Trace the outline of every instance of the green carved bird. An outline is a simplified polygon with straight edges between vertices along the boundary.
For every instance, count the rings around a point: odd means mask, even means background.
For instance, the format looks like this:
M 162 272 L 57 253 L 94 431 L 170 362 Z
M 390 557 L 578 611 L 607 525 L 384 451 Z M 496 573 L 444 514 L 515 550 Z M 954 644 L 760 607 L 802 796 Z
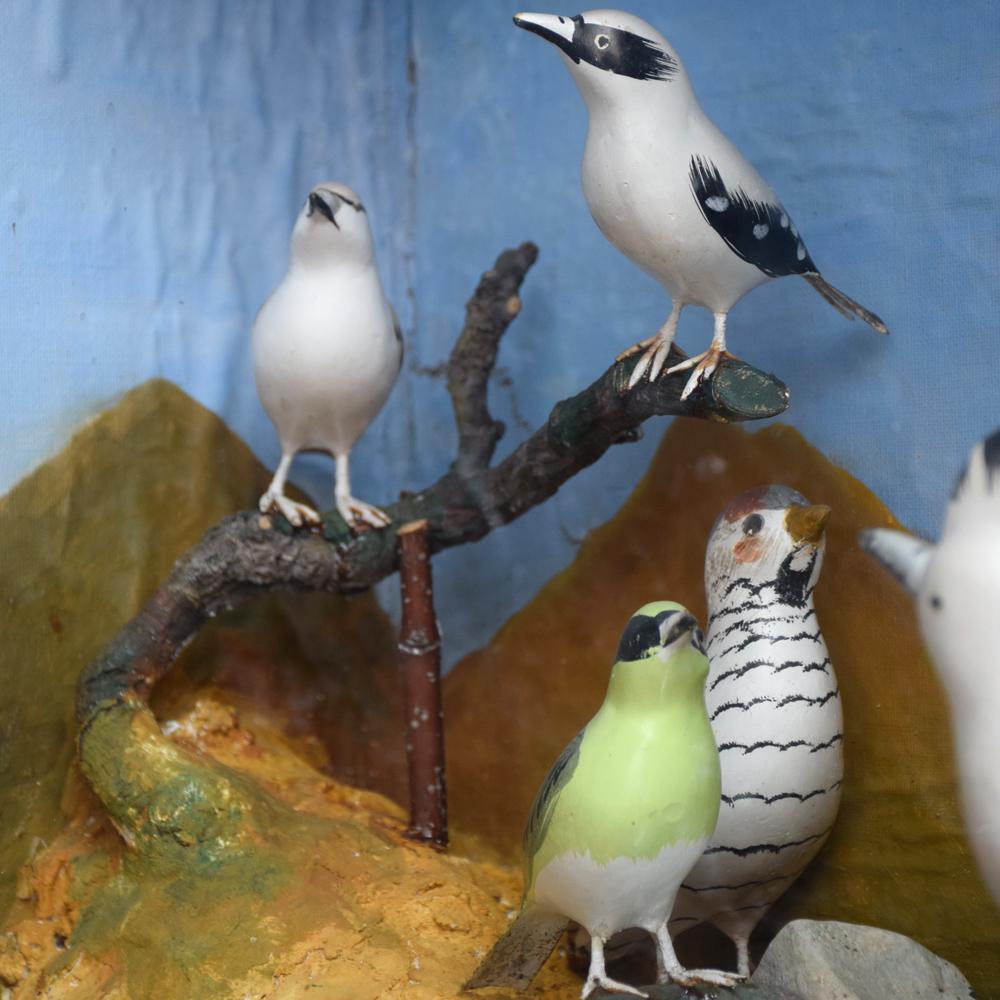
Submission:
M 618 931 L 641 927 L 656 939 L 660 981 L 685 985 L 732 986 L 735 976 L 716 970 L 686 970 L 677 960 L 666 925 L 679 885 L 700 856 L 714 830 L 720 805 L 720 769 L 718 753 L 704 703 L 704 683 L 709 669 L 696 619 L 674 602 L 656 602 L 640 607 L 624 629 L 604 702 L 595 716 L 558 757 L 537 795 L 524 833 L 525 889 L 520 914 L 466 983 L 466 988 L 493 986 L 526 987 L 556 946 L 569 920 L 577 921 L 592 936 L 590 967 L 582 993 L 584 999 L 598 988 L 644 996 L 641 991 L 612 979 L 605 972 L 604 943 Z

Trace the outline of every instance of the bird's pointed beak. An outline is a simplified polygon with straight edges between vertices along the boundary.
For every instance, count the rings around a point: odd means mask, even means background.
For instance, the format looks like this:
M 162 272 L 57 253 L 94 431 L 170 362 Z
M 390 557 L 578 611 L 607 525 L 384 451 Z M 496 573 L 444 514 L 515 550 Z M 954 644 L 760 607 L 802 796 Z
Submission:
M 815 545 L 819 543 L 823 536 L 824 529 L 831 511 L 830 507 L 826 505 L 811 505 L 807 506 L 796 504 L 789 509 L 785 517 L 786 528 L 796 545 L 810 544 Z
M 575 26 L 574 19 L 565 16 L 541 13 L 516 13 L 513 18 L 514 24 L 525 30 L 536 34 L 567 52 L 572 44 Z
M 932 544 L 909 534 L 891 529 L 870 529 L 860 533 L 859 540 L 862 548 L 892 574 L 913 597 L 917 596 L 927 570 L 934 548 Z
M 339 229 L 333 211 L 325 200 L 316 192 L 313 192 L 309 194 L 307 216 L 311 216 L 314 212 L 318 212 Z
M 663 647 L 669 647 L 686 635 L 691 636 L 699 627 L 697 619 L 690 612 L 685 612 L 670 619 L 666 634 L 663 639 Z

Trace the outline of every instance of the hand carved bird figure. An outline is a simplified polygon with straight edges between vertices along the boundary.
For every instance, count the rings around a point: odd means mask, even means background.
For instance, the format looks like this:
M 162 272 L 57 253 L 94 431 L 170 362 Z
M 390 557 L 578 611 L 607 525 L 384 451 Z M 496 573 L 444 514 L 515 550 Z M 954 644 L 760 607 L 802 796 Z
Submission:
M 479 966 L 466 987 L 526 986 L 548 957 L 571 919 L 589 931 L 592 941 L 589 973 L 581 995 L 585 998 L 598 988 L 644 996 L 642 992 L 607 976 L 603 951 L 605 940 L 625 928 L 641 928 L 655 937 L 661 980 L 687 985 L 732 985 L 733 975 L 713 970 L 686 970 L 677 961 L 666 924 L 678 886 L 709 840 L 719 809 L 719 760 L 704 704 L 704 682 L 708 669 L 696 621 L 681 605 L 660 601 L 640 607 L 624 631 L 605 700 L 600 710 L 557 759 L 536 797 L 524 835 L 525 891 L 520 915 Z
M 384 511 L 351 496 L 348 462 L 350 451 L 384 405 L 399 372 L 402 360 L 402 337 L 396 317 L 384 293 L 374 256 L 374 245 L 365 209 L 357 195 L 343 184 L 328 181 L 313 188 L 293 228 L 288 272 L 258 313 L 252 331 L 254 374 L 260 398 L 279 435 L 283 455 L 267 492 L 260 498 L 261 511 L 277 510 L 294 525 L 321 521 L 316 511 L 285 496 L 285 484 L 294 455 L 305 449 L 330 452 L 336 460 L 335 506 L 349 526 L 359 522 L 378 528 L 389 523 Z
M 949 697 L 961 784 L 961 797 L 966 828 L 981 872 L 997 904 L 1000 905 L 1000 685 L 1000 429 L 975 447 L 948 507 L 941 538 L 937 546 L 904 533 L 887 529 L 872 529 L 862 534 L 862 546 L 892 572 L 914 598 L 922 635 Z
M 676 933 L 703 921 L 713 923 L 736 943 L 739 975 L 749 976 L 748 940 L 756 924 L 818 852 L 828 836 L 838 810 L 843 769 L 841 705 L 836 677 L 818 624 L 812 594 L 820 575 L 824 550 L 824 528 L 830 508 L 809 503 L 789 487 L 773 485 L 748 491 L 731 502 L 718 518 L 708 541 L 705 570 L 708 610 L 707 651 L 710 663 L 706 703 L 720 754 L 723 794 L 718 824 L 706 851 L 685 879 L 674 908 L 670 929 Z
M 879 333 L 889 332 L 882 320 L 827 282 L 819 272 L 789 216 L 770 187 L 701 109 L 681 59 L 663 36 L 639 17 L 616 10 L 593 10 L 574 17 L 534 13 L 517 13 L 514 23 L 556 45 L 588 108 L 589 122 L 582 169 L 584 196 L 593 217 L 607 240 L 665 287 L 672 299 L 672 312 L 657 333 L 620 355 L 619 360 L 641 351 L 645 352 L 630 376 L 630 389 L 648 372 L 650 381 L 658 378 L 668 355 L 683 307 L 690 304 L 707 308 L 714 314 L 714 336 L 709 350 L 676 365 L 669 372 L 694 368 L 681 397 L 685 398 L 713 372 L 726 352 L 726 322 L 729 311 L 746 293 L 771 278 L 800 274 L 846 318 L 860 317 Z

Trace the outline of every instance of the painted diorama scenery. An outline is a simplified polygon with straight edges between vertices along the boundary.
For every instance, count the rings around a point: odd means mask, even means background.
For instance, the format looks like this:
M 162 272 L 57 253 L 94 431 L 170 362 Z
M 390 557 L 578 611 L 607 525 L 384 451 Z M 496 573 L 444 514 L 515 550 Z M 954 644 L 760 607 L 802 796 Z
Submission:
M 431 0 L 206 3 L 197 10 L 114 0 L 88 11 L 16 3 L 0 15 L 13 126 L 0 120 L 0 140 L 20 161 L 4 183 L 8 452 L 0 467 L 0 620 L 5 638 L 0 713 L 0 998 L 159 1000 L 407 997 L 897 1000 L 1000 998 L 1000 396 L 988 353 L 995 336 L 1000 75 L 990 39 L 1000 15 L 986 5 L 955 33 L 947 13 L 848 3 L 807 25 L 777 1 L 722 18 L 703 5 L 545 14 Z M 955 134 L 974 113 L 981 145 L 956 181 Z M 779 181 L 817 256 L 761 173 Z M 689 356 L 679 345 L 712 330 L 708 350 Z M 826 272 L 876 306 L 886 321 L 826 279 Z

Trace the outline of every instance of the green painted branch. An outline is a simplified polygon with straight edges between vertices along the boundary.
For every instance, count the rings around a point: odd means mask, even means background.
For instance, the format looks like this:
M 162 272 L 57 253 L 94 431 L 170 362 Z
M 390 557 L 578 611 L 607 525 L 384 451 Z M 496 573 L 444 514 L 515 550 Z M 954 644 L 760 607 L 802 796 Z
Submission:
M 501 254 L 494 267 L 484 275 L 467 307 L 466 321 L 448 363 L 448 384 L 459 433 L 458 457 L 443 478 L 419 493 L 404 495 L 386 510 L 394 523 L 387 529 L 353 535 L 335 512 L 326 513 L 321 533 L 293 529 L 282 519 L 244 511 L 223 520 L 180 560 L 149 602 L 81 675 L 76 712 L 82 725 L 80 745 L 84 769 L 114 816 L 119 814 L 120 783 L 110 780 L 106 755 L 91 736 L 108 727 L 87 725 L 95 715 L 117 704 L 132 714 L 147 700 L 152 686 L 170 667 L 180 649 L 209 618 L 260 593 L 275 588 L 349 592 L 367 589 L 399 568 L 395 525 L 427 519 L 431 552 L 478 540 L 552 496 L 571 477 L 600 458 L 614 444 L 637 439 L 642 423 L 654 415 L 682 415 L 726 421 L 742 421 L 777 415 L 787 407 L 787 389 L 779 380 L 735 360 L 726 360 L 709 383 L 685 402 L 680 399 L 687 373 L 667 376 L 627 391 L 627 380 L 638 358 L 612 365 L 592 385 L 554 407 L 547 421 L 496 467 L 489 464 L 504 427 L 490 415 L 486 396 L 501 337 L 521 307 L 517 291 L 538 253 L 532 243 Z M 685 355 L 674 347 L 668 363 L 678 363 Z

